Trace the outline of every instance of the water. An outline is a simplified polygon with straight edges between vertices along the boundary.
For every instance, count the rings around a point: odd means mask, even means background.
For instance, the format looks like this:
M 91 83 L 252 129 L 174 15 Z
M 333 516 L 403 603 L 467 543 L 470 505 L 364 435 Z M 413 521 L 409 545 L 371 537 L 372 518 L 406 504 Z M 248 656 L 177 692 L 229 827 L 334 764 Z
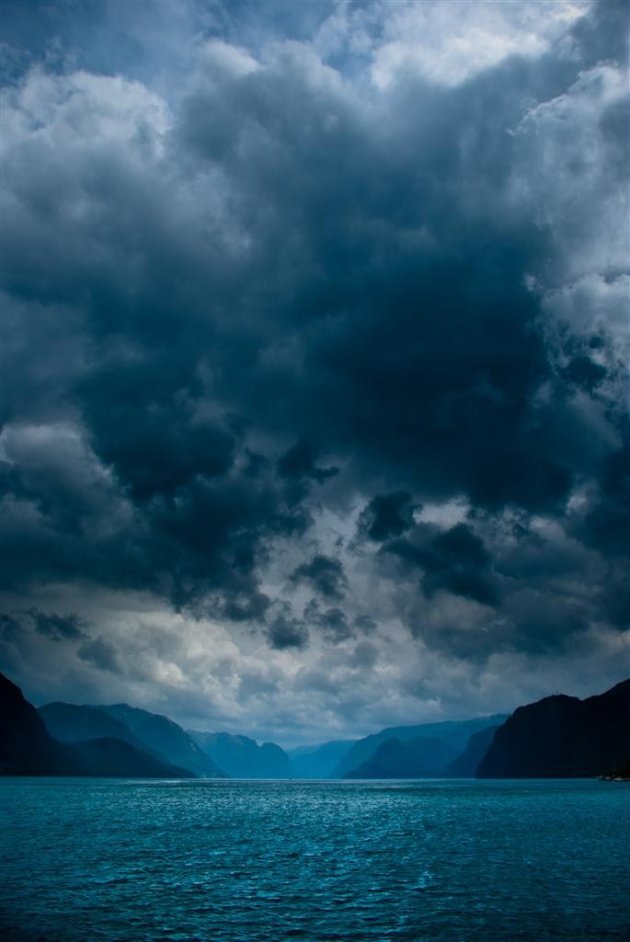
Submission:
M 239 782 L 231 781 L 143 782 L 126 780 L 0 779 L 0 935 L 11 942 L 281 942 L 288 939 L 314 942 L 517 942 L 630 940 L 630 785 L 587 781 L 519 782 Z

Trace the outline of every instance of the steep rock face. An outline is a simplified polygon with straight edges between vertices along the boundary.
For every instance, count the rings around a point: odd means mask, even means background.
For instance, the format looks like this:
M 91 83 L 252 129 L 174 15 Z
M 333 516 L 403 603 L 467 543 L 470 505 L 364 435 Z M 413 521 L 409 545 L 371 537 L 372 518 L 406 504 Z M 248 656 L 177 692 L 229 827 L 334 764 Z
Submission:
M 42 775 L 55 774 L 66 765 L 67 759 L 62 748 L 48 732 L 43 721 L 39 716 L 36 710 L 23 696 L 19 688 L 0 673 L 0 773 L 5 774 L 25 775 L 38 774 Z
M 351 778 L 421 778 L 441 775 L 445 767 L 455 757 L 455 750 L 442 740 L 434 737 L 418 737 L 404 742 L 394 737 L 380 744 L 374 755 L 345 777 Z
M 122 740 L 111 737 L 91 739 L 83 742 L 62 743 L 51 735 L 37 710 L 25 699 L 17 686 L 0 673 L 0 775 L 47 775 L 172 778 L 191 777 L 191 772 L 166 763 Z
M 460 721 L 449 721 L 411 726 L 391 727 L 357 741 L 346 753 L 333 771 L 333 777 L 343 778 L 373 757 L 380 745 L 391 738 L 403 742 L 419 737 L 436 737 L 451 746 L 455 753 L 464 752 L 472 734 L 488 727 L 502 723 L 506 718 L 505 714 Z
M 289 778 L 294 774 L 289 757 L 278 745 L 267 741 L 261 745 L 249 737 L 222 732 L 216 733 L 191 731 L 190 734 L 201 748 L 206 752 L 213 762 L 231 777 L 240 778 Z
M 446 777 L 452 777 L 471 778 L 475 777 L 479 766 L 489 747 L 499 726 L 488 727 L 472 735 L 465 751 L 458 756 L 443 770 Z
M 607 773 L 630 753 L 630 680 L 626 680 L 605 693 L 584 700 L 562 695 L 551 696 L 534 703 L 518 708 L 496 732 L 492 742 L 478 769 L 477 776 L 484 778 L 523 777 L 589 777 Z
M 165 716 L 153 713 L 124 704 L 97 707 L 114 719 L 124 724 L 137 738 L 145 748 L 164 757 L 168 762 L 188 770 L 198 777 L 216 778 L 225 776 L 224 770 L 217 767 L 208 754 L 177 724 Z

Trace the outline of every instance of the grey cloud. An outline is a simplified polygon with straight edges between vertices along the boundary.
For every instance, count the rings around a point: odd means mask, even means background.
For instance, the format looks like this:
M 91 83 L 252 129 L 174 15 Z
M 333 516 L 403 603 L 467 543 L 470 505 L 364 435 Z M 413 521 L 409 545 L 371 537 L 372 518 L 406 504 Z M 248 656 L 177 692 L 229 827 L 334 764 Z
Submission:
M 121 672 L 121 659 L 115 647 L 103 637 L 100 636 L 92 640 L 84 642 L 79 649 L 77 653 L 78 657 L 84 661 L 93 665 L 101 670 L 117 673 Z
M 338 644 L 354 637 L 354 633 L 343 610 L 338 607 L 322 608 L 316 600 L 312 599 L 305 608 L 304 617 L 305 622 L 316 627 L 319 635 L 323 637 L 332 644 Z
M 401 76 L 389 93 L 368 92 L 337 57 L 338 71 L 320 62 L 306 39 L 330 8 L 316 4 L 291 15 L 293 42 L 267 48 L 261 40 L 266 14 L 224 11 L 203 28 L 195 4 L 160 12 L 179 36 L 249 37 L 259 60 L 212 42 L 185 64 L 179 47 L 173 68 L 188 77 L 166 103 L 145 52 L 135 72 L 128 50 L 108 48 L 105 36 L 119 35 L 108 6 L 78 12 L 73 26 L 58 13 L 60 36 L 103 24 L 106 32 L 82 55 L 95 74 L 61 68 L 27 74 L 7 94 L 7 230 L 5 287 L 12 361 L 3 468 L 3 587 L 25 592 L 42 583 L 89 583 L 155 592 L 179 610 L 258 625 L 274 648 L 305 649 L 309 630 L 290 610 L 280 609 L 263 577 L 280 544 L 292 544 L 279 582 L 307 586 L 321 601 L 309 610 L 312 626 L 330 645 L 373 626 L 355 612 L 351 568 L 312 533 L 323 508 L 360 505 L 361 564 L 381 573 L 412 630 L 434 645 L 470 656 L 507 648 L 557 650 L 600 616 L 625 625 L 617 572 L 601 563 L 628 553 L 627 436 L 622 401 L 624 367 L 612 331 L 582 288 L 565 311 L 558 298 L 575 280 L 575 256 L 625 170 L 624 111 L 605 83 L 624 60 L 620 24 L 628 18 L 623 4 L 598 4 L 572 28 L 570 57 L 558 46 L 533 62 L 515 56 L 453 88 L 438 88 L 416 75 Z M 443 529 L 413 521 L 420 504 L 457 498 L 471 504 L 468 521 Z M 417 626 L 438 598 L 462 605 L 474 628 Z M 536 516 L 553 521 L 582 548 L 537 543 L 527 525 Z M 575 161 L 571 133 L 581 128 L 587 107 L 594 159 Z M 596 575 L 598 588 L 587 602 L 564 603 L 562 578 L 575 585 Z M 33 56 L 41 54 L 41 10 L 32 16 Z M 508 538 L 496 522 L 513 516 L 525 530 Z M 148 7 L 129 13 L 137 43 Z M 603 263 L 601 277 L 618 283 L 620 272 Z M 112 77 L 119 71 L 146 80 L 147 86 Z M 530 600 L 545 598 L 546 619 Z M 585 323 L 573 325 L 574 307 Z
M 278 470 L 283 477 L 292 478 L 311 478 L 320 484 L 339 473 L 339 469 L 334 467 L 323 468 L 316 466 L 317 453 L 312 444 L 304 440 L 300 440 L 285 453 L 278 461 Z
M 18 620 L 11 614 L 2 613 L 0 616 L 0 636 L 4 642 L 9 644 L 19 642 L 22 633 L 24 629 Z
M 315 556 L 307 563 L 303 563 L 294 570 L 291 576 L 292 582 L 304 582 L 324 598 L 330 601 L 341 601 L 344 597 L 347 587 L 347 581 L 341 561 L 324 555 L 320 554 Z
M 630 430 L 625 430 L 622 445 L 606 457 L 600 466 L 594 498 L 587 506 L 586 511 L 576 516 L 574 524 L 574 531 L 586 544 L 598 549 L 608 555 L 625 557 L 630 553 Z
M 372 617 L 365 615 L 358 615 L 354 620 L 354 626 L 362 633 L 368 635 L 375 631 L 377 624 Z
M 417 525 L 410 539 L 400 538 L 383 545 L 383 551 L 394 554 L 406 565 L 418 568 L 424 573 L 422 583 L 425 593 L 430 596 L 439 589 L 444 589 L 486 605 L 498 606 L 500 595 L 497 581 L 492 572 L 492 559 L 482 540 L 475 534 L 467 524 L 458 524 L 446 531 L 436 532 L 434 528 L 424 525 Z
M 77 640 L 86 638 L 81 621 L 76 614 L 60 615 L 42 612 L 34 608 L 29 612 L 37 632 L 53 641 Z
M 360 524 L 360 529 L 365 532 L 368 538 L 375 541 L 381 541 L 400 535 L 412 526 L 414 511 L 420 509 L 420 505 L 413 505 L 410 493 L 403 491 L 399 491 L 391 494 L 377 495 L 371 500 L 362 513 Z
M 302 648 L 307 645 L 309 638 L 308 630 L 300 621 L 292 616 L 287 607 L 269 621 L 266 630 L 271 646 L 279 650 L 290 648 Z

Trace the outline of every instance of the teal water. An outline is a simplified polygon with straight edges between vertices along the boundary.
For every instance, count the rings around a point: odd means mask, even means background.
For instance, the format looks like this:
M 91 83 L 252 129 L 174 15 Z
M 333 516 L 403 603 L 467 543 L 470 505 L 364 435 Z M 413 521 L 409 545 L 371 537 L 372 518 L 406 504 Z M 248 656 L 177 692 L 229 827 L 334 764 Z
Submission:
M 428 781 L 418 782 L 144 782 L 124 780 L 0 779 L 0 938 L 20 942 L 206 942 L 390 942 L 517 942 L 630 940 L 630 785 L 587 781 L 515 782 Z

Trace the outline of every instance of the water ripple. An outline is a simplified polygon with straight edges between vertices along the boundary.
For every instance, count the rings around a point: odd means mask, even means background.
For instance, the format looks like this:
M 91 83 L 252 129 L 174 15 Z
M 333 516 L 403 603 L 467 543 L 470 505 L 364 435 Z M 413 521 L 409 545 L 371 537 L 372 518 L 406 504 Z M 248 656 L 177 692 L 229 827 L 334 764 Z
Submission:
M 630 862 L 625 844 L 630 828 L 630 789 L 599 782 L 442 782 L 384 783 L 224 782 L 156 782 L 26 779 L 0 781 L 0 931 L 7 942 L 275 942 L 296 939 L 323 942 L 630 942 Z

